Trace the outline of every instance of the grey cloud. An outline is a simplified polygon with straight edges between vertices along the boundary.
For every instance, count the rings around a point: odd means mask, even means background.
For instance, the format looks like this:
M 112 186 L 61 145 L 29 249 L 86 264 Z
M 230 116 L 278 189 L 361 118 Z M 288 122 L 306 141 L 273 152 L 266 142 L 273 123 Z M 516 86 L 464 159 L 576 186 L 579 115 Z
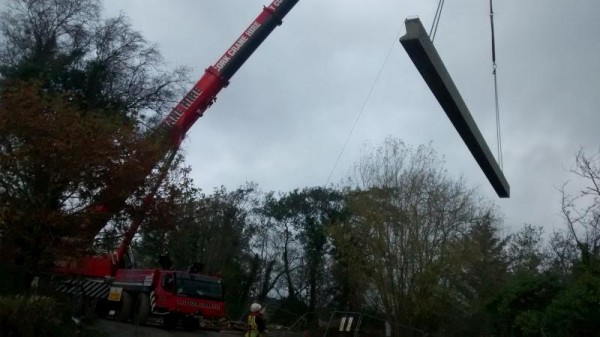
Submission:
M 506 0 L 495 2 L 505 172 L 512 188 L 511 200 L 497 200 L 493 191 L 401 47 L 396 44 L 335 173 L 333 183 L 344 177 L 365 141 L 377 143 L 390 133 L 413 145 L 432 142 L 439 154 L 445 157 L 449 172 L 457 176 L 462 174 L 485 195 L 496 202 L 504 213 L 509 226 L 531 223 L 550 227 L 560 222 L 557 187 L 570 177 L 562 168 L 570 165 L 578 148 L 583 145 L 594 151 L 599 145 L 597 131 L 600 119 L 597 109 L 599 95 L 600 23 L 596 18 L 600 5 L 598 0 Z M 418 14 L 428 28 L 438 1 L 397 1 L 301 0 L 297 6 L 232 80 L 214 105 L 190 132 L 185 147 L 197 184 L 206 190 L 219 185 L 235 187 L 247 181 L 256 181 L 265 190 L 281 190 L 324 183 L 388 51 L 407 16 Z M 193 67 L 195 79 L 225 51 L 268 1 L 229 0 L 175 1 L 132 1 L 106 0 L 105 7 L 109 13 L 125 12 L 149 40 L 157 42 L 169 63 Z M 446 3 L 436 41 L 436 46 L 492 149 L 496 148 L 488 9 L 486 1 L 466 0 Z

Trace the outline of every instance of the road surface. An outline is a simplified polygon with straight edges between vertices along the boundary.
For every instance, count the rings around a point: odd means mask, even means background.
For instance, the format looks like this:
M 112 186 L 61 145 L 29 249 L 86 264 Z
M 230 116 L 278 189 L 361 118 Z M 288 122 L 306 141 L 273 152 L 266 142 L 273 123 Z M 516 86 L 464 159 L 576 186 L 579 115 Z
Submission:
M 218 337 L 222 336 L 218 332 L 206 331 L 187 332 L 180 330 L 167 330 L 159 327 L 145 326 L 139 326 L 129 323 L 122 323 L 109 320 L 99 319 L 92 325 L 91 328 L 100 332 L 108 337 L 193 337 Z

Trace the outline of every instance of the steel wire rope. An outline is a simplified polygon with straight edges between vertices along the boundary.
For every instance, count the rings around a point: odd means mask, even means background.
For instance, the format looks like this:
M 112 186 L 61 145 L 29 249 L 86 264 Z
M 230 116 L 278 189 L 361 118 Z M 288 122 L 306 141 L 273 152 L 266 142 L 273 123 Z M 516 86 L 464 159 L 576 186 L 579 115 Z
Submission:
M 493 4 L 493 0 L 490 0 L 490 15 L 491 37 L 492 59 L 492 63 L 493 71 L 492 71 L 494 83 L 494 88 L 495 110 L 496 119 L 497 153 L 498 160 L 501 170 L 503 170 L 502 142 L 501 137 L 501 127 L 500 118 L 499 97 L 498 90 L 497 73 L 496 50 L 495 38 L 494 15 Z
M 394 41 L 390 47 L 388 52 L 373 82 L 372 83 L 367 95 L 357 115 L 345 141 L 330 172 L 324 185 L 326 187 L 329 183 L 332 176 L 339 163 L 344 152 L 355 129 L 361 116 L 365 109 L 368 103 L 376 85 L 377 84 L 394 48 L 402 33 L 405 25 L 402 25 L 395 37 Z
M 490 16 L 491 36 L 492 58 L 493 72 L 492 70 L 494 85 L 494 93 L 496 125 L 497 156 L 500 167 L 503 171 L 502 137 L 501 134 L 501 124 L 499 102 L 497 75 L 496 48 L 493 4 L 493 0 L 490 0 Z M 439 0 L 432 24 L 429 34 L 432 42 L 435 40 L 445 0 Z
M 439 0 L 432 24 L 429 35 L 431 37 L 431 41 L 433 42 L 437 33 L 438 28 L 441 17 L 441 13 L 442 13 L 445 0 Z

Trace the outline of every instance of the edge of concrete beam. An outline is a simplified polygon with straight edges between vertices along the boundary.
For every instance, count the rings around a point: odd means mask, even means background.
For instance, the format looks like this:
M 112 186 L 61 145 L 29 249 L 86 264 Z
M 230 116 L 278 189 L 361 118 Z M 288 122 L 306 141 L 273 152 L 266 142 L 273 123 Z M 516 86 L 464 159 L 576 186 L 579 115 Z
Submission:
M 507 199 L 510 195 L 510 187 L 504 175 L 486 142 L 439 55 L 421 22 L 419 18 L 410 18 L 405 21 L 406 27 L 406 34 L 400 38 L 400 42 L 445 112 L 472 154 L 499 197 Z

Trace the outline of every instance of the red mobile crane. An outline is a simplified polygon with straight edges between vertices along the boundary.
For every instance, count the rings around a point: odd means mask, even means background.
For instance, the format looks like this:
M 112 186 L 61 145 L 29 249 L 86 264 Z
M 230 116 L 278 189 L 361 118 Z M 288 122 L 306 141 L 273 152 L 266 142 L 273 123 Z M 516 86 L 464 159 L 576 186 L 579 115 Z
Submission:
M 91 300 L 100 310 L 114 312 L 116 318 L 120 320 L 132 319 L 137 323 L 143 323 L 151 316 L 162 317 L 164 325 L 174 325 L 181 319 L 184 324 L 191 327 L 198 322 L 198 318 L 221 318 L 225 316 L 221 278 L 201 275 L 199 273 L 152 269 L 127 269 L 125 263 L 126 252 L 141 223 L 141 219 L 135 217 L 119 247 L 111 255 L 86 257 L 73 264 L 61 264 L 57 269 L 61 272 L 83 276 L 83 280 L 65 282 L 62 287 L 64 292 L 78 295 Z M 213 66 L 209 67 L 201 78 L 176 106 L 170 112 L 152 136 L 164 144 L 155 156 L 154 167 L 163 159 L 164 163 L 157 182 L 145 198 L 144 205 L 151 200 L 186 134 L 191 127 L 215 101 L 218 93 L 228 85 L 230 79 L 282 20 L 299 0 L 273 0 L 258 16 Z M 89 211 L 91 215 L 84 229 L 90 241 L 103 228 L 114 212 L 122 208 L 131 193 L 115 193 L 116 189 L 109 186 L 99 196 L 99 202 L 90 207 Z M 133 185 L 141 186 L 153 167 L 149 167 L 146 172 L 140 174 L 140 180 Z
M 139 180 L 134 183 L 115 181 L 96 197 L 97 202 L 90 206 L 87 213 L 90 214 L 85 225 L 82 229 L 90 242 L 105 225 L 115 211 L 122 209 L 126 199 L 130 197 L 133 191 L 123 190 L 123 186 L 130 186 L 134 188 L 141 186 L 152 169 L 164 158 L 168 166 L 169 159 L 178 149 L 187 132 L 191 127 L 215 101 L 218 93 L 229 84 L 229 80 L 276 27 L 281 24 L 282 20 L 299 0 L 274 0 L 270 5 L 265 7 L 261 13 L 219 59 L 214 65 L 209 67 L 201 78 L 175 107 L 170 112 L 162 122 L 160 128 L 154 132 L 151 137 L 163 145 L 154 155 L 153 166 L 147 167 L 147 171 L 138 175 Z

